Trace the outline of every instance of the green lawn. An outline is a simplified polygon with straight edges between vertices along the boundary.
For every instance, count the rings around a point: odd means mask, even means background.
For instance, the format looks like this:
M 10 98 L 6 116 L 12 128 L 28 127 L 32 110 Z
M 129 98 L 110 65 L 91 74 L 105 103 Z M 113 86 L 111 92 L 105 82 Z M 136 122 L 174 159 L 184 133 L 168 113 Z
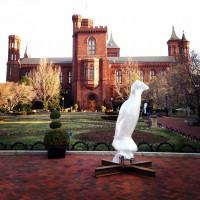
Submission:
M 49 118 L 50 113 L 44 113 L 42 114 L 30 115 L 16 116 L 12 115 L 6 116 L 0 116 L 0 143 L 11 145 L 18 141 L 22 142 L 26 144 L 33 144 L 38 141 L 42 142 L 46 131 L 50 129 L 49 124 L 51 121 L 50 116 Z M 68 132 L 72 132 L 74 134 L 71 138 L 71 145 L 78 141 L 75 139 L 75 135 L 83 133 L 87 133 L 99 131 L 114 131 L 115 127 L 115 121 L 101 119 L 101 116 L 106 114 L 98 112 L 92 113 L 79 112 L 73 113 L 61 113 L 61 117 L 62 127 L 65 128 Z M 163 136 L 167 138 L 169 143 L 176 146 L 177 149 L 184 145 L 190 145 L 196 148 L 199 153 L 200 151 L 200 143 L 192 141 L 168 131 L 161 128 L 148 128 L 143 120 L 139 120 L 136 129 L 143 132 L 150 134 Z M 171 147 L 167 144 L 159 148 L 163 151 L 171 151 Z M 139 150 L 143 151 L 148 151 L 149 147 L 144 145 L 144 146 L 139 147 Z M 186 146 L 182 151 L 190 152 L 191 148 Z M 157 144 L 152 144 L 155 152 Z

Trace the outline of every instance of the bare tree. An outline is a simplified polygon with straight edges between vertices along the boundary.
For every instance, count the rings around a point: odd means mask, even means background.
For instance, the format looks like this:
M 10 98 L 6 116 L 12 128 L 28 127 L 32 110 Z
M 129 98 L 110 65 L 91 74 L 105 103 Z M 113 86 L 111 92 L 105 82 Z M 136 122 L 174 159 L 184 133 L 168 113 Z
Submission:
M 115 72 L 115 77 L 112 81 L 113 88 L 115 95 L 116 93 L 115 100 L 124 101 L 129 97 L 130 93 L 131 86 L 135 80 L 139 79 L 138 67 L 138 63 L 131 62 L 131 60 L 126 63 L 120 66 L 122 67 L 116 71 Z
M 198 55 L 193 50 L 191 53 L 191 58 L 189 59 L 185 57 L 181 57 L 177 58 L 177 61 L 170 67 L 169 72 L 165 75 L 167 76 L 158 76 L 156 80 L 150 84 L 150 90 L 151 94 L 149 95 L 154 99 L 154 103 L 158 106 L 157 107 L 163 108 L 164 107 L 170 110 L 180 107 L 185 108 L 189 115 L 190 109 L 191 107 L 195 107 L 197 105 L 194 101 L 194 96 L 196 89 L 197 86 L 199 82 L 199 60 L 200 62 Z
M 49 105 L 53 103 L 58 101 L 58 99 L 60 91 L 60 80 L 59 78 L 61 70 L 60 66 L 55 66 L 51 63 L 49 63 L 48 64 L 47 59 L 41 59 L 39 64 L 31 73 L 31 83 L 34 89 L 35 90 L 36 90 L 37 99 L 42 102 L 45 110 L 47 110 Z

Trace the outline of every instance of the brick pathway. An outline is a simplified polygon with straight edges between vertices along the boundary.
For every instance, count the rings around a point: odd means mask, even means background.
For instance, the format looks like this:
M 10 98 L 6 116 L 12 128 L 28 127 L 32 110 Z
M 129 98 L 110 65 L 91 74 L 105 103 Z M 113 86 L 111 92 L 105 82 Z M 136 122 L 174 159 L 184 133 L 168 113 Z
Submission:
M 185 122 L 186 118 L 181 118 L 165 117 L 159 117 L 158 120 L 158 122 L 162 124 L 162 126 L 172 128 L 179 131 L 183 132 L 183 133 L 188 135 L 195 136 L 198 138 L 200 138 L 200 126 L 188 126 Z
M 112 159 L 112 156 L 104 155 L 77 155 L 67 155 L 66 158 L 57 160 L 49 160 L 46 155 L 38 155 L 0 156 L 0 200 L 47 200 L 74 200 L 78 199 L 85 200 L 130 200 L 200 200 L 200 158 L 184 158 L 178 157 L 174 158 L 166 157 L 147 157 L 137 156 L 136 160 L 151 160 L 153 163 L 153 167 L 156 171 L 157 174 L 155 179 L 128 174 L 120 174 L 111 176 L 95 178 L 94 175 L 94 169 L 100 166 L 101 159 Z

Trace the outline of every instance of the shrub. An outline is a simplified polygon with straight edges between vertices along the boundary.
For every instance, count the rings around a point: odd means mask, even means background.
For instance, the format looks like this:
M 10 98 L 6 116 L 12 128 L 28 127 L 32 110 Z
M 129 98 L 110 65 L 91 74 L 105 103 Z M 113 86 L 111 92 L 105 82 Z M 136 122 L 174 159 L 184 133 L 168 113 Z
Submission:
M 68 147 L 70 143 L 70 138 L 67 131 L 61 128 L 55 128 L 57 129 L 53 129 L 47 132 L 44 138 L 44 143 L 46 147 L 51 146 L 66 146 Z
M 52 121 L 49 125 L 51 129 L 60 128 L 62 125 L 63 124 L 59 121 Z
M 60 118 L 60 115 L 61 117 L 60 111 L 57 110 L 53 110 L 50 115 L 51 120 L 52 119 L 56 119 Z
M 106 107 L 102 105 L 101 107 L 101 111 L 104 112 L 105 112 L 106 108 Z
M 75 105 L 74 103 L 74 108 L 77 112 L 79 106 L 78 106 L 77 102 Z

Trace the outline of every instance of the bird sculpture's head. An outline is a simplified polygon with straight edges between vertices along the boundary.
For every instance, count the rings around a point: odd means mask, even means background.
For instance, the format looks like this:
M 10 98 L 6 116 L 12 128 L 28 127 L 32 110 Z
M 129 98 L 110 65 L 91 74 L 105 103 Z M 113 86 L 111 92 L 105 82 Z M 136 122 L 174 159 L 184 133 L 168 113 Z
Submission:
M 146 84 L 139 80 L 137 80 L 132 84 L 131 89 L 131 93 L 134 93 L 136 91 L 140 91 L 142 93 L 144 91 L 149 89 L 149 88 Z

